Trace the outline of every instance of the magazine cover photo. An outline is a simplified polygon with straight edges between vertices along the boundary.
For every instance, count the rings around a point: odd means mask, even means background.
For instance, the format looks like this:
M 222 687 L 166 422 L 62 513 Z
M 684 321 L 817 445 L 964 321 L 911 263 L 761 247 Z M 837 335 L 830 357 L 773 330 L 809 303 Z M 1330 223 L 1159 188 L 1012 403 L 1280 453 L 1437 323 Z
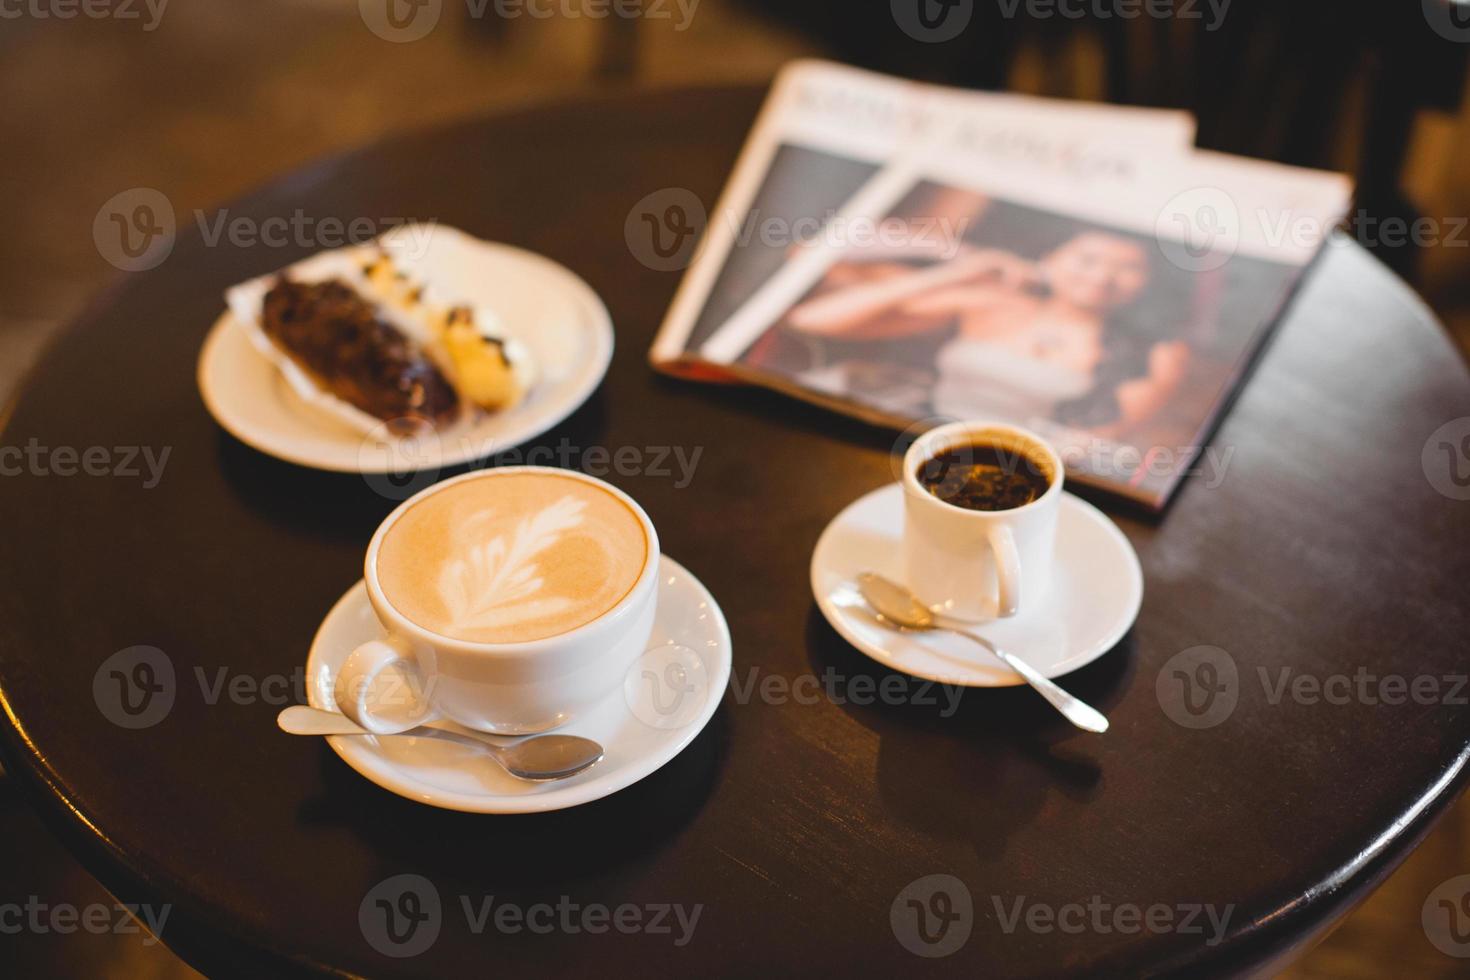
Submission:
M 994 418 L 1044 432 L 1075 472 L 1149 496 L 1162 492 L 1196 460 L 1198 442 L 1211 414 L 1301 270 L 1298 265 L 1233 254 L 1228 262 L 1210 262 L 1202 246 L 1191 253 L 1162 248 L 1153 237 L 930 181 L 919 182 L 861 242 L 848 244 L 820 278 L 735 360 L 743 372 L 777 376 L 809 392 L 848 402 L 890 423 L 930 418 Z

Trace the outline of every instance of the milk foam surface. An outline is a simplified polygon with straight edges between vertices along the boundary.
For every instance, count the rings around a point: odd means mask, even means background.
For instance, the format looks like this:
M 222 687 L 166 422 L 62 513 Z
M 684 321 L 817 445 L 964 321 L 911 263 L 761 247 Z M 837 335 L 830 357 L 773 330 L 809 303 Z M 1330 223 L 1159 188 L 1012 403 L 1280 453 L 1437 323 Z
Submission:
M 526 642 L 563 633 L 590 622 L 617 605 L 637 581 L 648 559 L 648 542 L 639 518 L 623 501 L 599 487 L 574 478 L 540 473 L 511 473 L 466 480 L 424 498 L 396 520 L 383 537 L 377 560 L 378 580 L 387 599 L 401 614 L 429 631 L 462 641 L 494 643 Z

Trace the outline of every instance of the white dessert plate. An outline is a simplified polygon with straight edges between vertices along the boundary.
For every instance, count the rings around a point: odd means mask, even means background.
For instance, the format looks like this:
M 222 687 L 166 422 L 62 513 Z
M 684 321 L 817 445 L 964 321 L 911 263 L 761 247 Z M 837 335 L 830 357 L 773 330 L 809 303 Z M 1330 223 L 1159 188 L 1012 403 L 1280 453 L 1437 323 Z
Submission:
M 227 311 L 217 320 L 202 348 L 197 371 L 198 385 L 207 410 L 226 431 L 257 450 L 298 465 L 337 472 L 374 474 L 434 470 L 488 457 L 539 436 L 568 417 L 594 392 L 609 368 L 614 342 L 610 316 L 601 300 L 583 280 L 551 259 L 508 245 L 481 241 L 449 227 L 414 226 L 396 231 L 392 253 L 398 266 L 416 278 L 431 282 L 438 293 L 476 303 L 496 313 L 507 330 L 530 348 L 539 377 L 522 402 L 502 412 L 482 414 L 437 433 L 425 433 L 404 441 L 366 435 L 302 400 L 271 363 L 252 347 L 243 327 Z

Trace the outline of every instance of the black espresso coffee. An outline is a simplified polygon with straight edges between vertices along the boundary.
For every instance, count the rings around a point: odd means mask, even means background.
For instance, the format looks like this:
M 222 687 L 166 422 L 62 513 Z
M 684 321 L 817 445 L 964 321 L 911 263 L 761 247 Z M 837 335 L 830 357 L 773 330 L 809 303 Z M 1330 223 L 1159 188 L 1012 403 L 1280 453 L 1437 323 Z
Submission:
M 953 447 L 932 457 L 919 466 L 916 475 L 920 485 L 937 498 L 957 507 L 980 511 L 1000 511 L 1018 508 L 1039 498 L 1048 490 L 1051 481 L 1044 466 L 1022 451 L 981 443 Z

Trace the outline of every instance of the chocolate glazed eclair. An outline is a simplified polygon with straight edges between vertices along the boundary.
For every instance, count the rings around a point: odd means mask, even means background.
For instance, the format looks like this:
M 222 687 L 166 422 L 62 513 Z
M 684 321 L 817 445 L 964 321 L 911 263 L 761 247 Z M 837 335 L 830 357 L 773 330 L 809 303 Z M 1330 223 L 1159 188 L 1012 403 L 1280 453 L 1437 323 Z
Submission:
M 460 409 L 459 398 L 449 381 L 419 345 L 381 317 L 374 305 L 341 280 L 301 283 L 282 276 L 264 297 L 260 322 L 267 336 L 325 390 L 358 409 L 384 421 L 404 423 L 408 428 L 417 422 L 438 426 L 452 420 Z

